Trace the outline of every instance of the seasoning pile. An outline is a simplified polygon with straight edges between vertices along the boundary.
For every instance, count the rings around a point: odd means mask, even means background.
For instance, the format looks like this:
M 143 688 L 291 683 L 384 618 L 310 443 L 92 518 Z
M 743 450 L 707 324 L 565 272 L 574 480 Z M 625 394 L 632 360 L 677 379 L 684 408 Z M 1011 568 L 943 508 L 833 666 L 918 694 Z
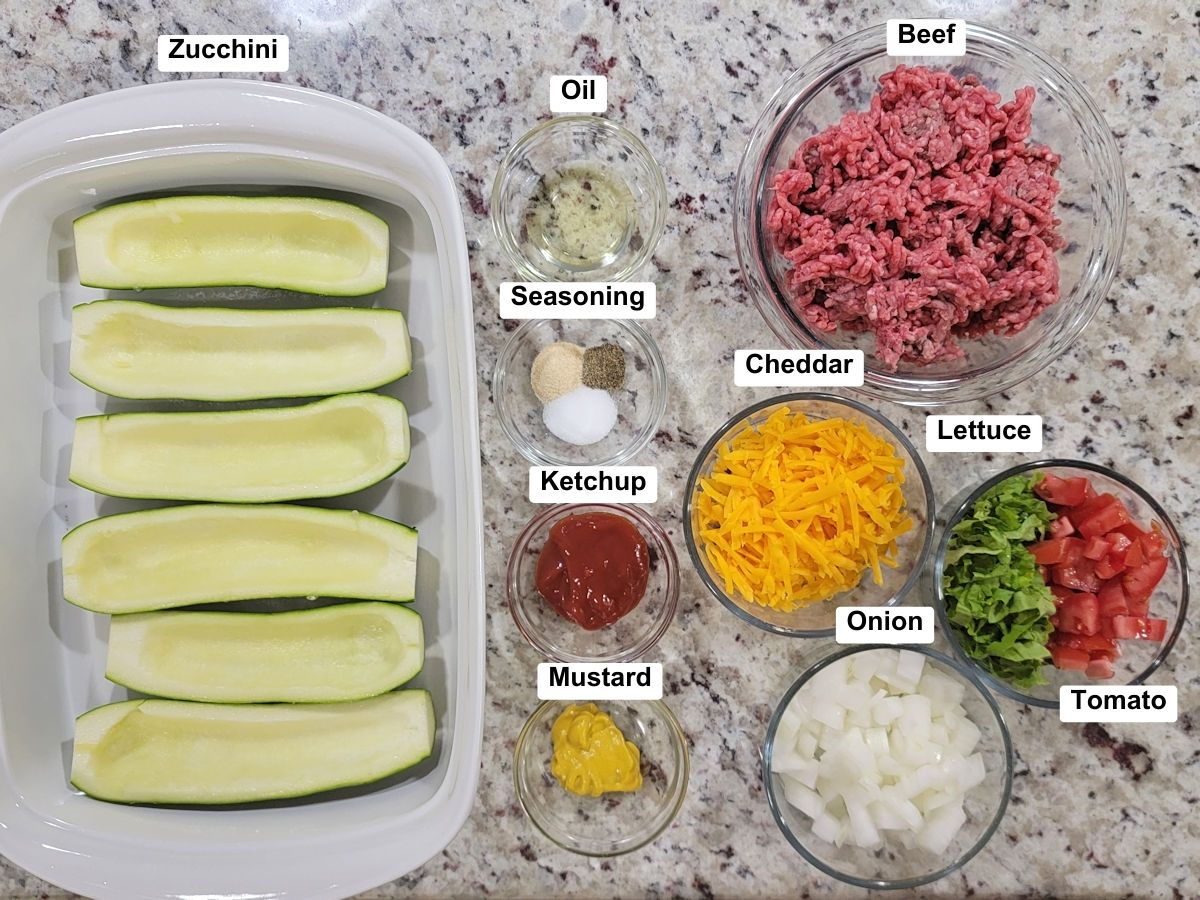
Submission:
M 543 421 L 549 431 L 563 441 L 579 446 L 594 444 L 602 440 L 613 430 L 618 418 L 618 409 L 613 394 L 625 385 L 625 355 L 619 346 L 606 343 L 586 349 L 573 343 L 560 341 L 548 345 L 539 352 L 531 367 L 531 383 L 535 394 L 543 404 Z

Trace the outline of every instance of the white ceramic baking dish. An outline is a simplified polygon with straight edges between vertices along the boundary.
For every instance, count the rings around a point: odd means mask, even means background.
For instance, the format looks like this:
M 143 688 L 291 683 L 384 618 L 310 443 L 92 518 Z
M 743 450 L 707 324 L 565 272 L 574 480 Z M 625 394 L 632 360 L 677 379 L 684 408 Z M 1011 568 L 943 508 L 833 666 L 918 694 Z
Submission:
M 90 896 L 127 898 L 168 896 L 341 897 L 399 877 L 439 852 L 458 831 L 472 806 L 480 760 L 484 663 L 481 488 L 469 271 L 458 199 L 448 168 L 428 143 L 396 122 L 351 102 L 304 89 L 247 81 L 201 80 L 141 87 L 76 101 L 0 134 L 0 269 L 4 274 L 0 336 L 0 728 L 0 854 L 57 885 Z M 310 801 L 231 809 L 125 807 L 91 800 L 68 784 L 74 716 L 125 694 L 103 678 L 108 618 L 77 610 L 62 599 L 59 542 L 65 531 L 89 518 L 149 504 L 101 498 L 66 481 L 73 417 L 98 411 L 167 406 L 111 400 L 73 381 L 66 371 L 71 306 L 105 294 L 77 284 L 70 226 L 77 215 L 116 198 L 207 190 L 335 196 L 360 203 L 388 220 L 393 237 L 388 289 L 359 301 L 403 309 L 413 336 L 415 372 L 390 389 L 408 404 L 413 432 L 412 460 L 381 486 L 333 503 L 376 512 L 420 528 L 418 600 L 429 640 L 425 670 L 415 683 L 432 691 L 440 730 L 433 759 L 385 785 Z M 269 291 L 213 289 L 143 292 L 142 298 L 259 304 L 275 298 Z M 295 296 L 287 304 L 320 305 L 320 300 Z

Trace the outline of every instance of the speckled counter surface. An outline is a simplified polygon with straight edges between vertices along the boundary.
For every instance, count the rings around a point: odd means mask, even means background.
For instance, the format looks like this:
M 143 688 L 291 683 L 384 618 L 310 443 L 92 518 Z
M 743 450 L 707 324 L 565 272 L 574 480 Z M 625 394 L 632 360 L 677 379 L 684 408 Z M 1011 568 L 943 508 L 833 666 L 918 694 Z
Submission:
M 769 817 L 758 772 L 759 749 L 769 714 L 804 651 L 803 644 L 763 634 L 737 622 L 685 571 L 679 617 L 656 653 L 666 666 L 668 699 L 692 741 L 693 774 L 687 802 L 673 826 L 653 845 L 624 858 L 598 862 L 559 851 L 531 829 L 513 795 L 510 760 L 516 733 L 535 704 L 535 653 L 522 643 L 503 604 L 501 581 L 508 546 L 532 510 L 524 498 L 525 464 L 505 439 L 492 413 L 488 378 L 506 329 L 495 313 L 497 284 L 512 275 L 492 241 L 486 212 L 491 180 L 503 150 L 546 112 L 546 76 L 581 70 L 609 75 L 610 114 L 641 135 L 664 167 L 671 203 L 667 231 L 655 256 L 660 315 L 650 325 L 670 369 L 671 403 L 653 449 L 642 456 L 660 465 L 659 514 L 686 560 L 677 511 L 696 447 L 736 408 L 770 393 L 732 387 L 732 348 L 768 344 L 771 337 L 740 285 L 729 225 L 733 175 L 753 119 L 785 74 L 840 35 L 887 18 L 889 4 L 701 2 L 527 2 L 456 8 L 452 4 L 306 0 L 284 3 L 224 2 L 201 14 L 180 0 L 95 3 L 65 1 L 60 5 L 3 4 L 0 22 L 0 127 L 79 97 L 159 79 L 152 53 L 158 33 L 290 33 L 292 70 L 281 79 L 357 100 L 414 128 L 444 154 L 462 193 L 475 292 L 487 540 L 488 680 L 484 758 L 477 803 L 468 824 L 444 852 L 415 872 L 366 896 L 851 896 L 862 893 L 817 874 L 788 848 Z M 969 3 L 957 11 L 1030 37 L 1073 71 L 1091 91 L 1118 138 L 1127 171 L 1131 210 L 1123 260 L 1112 295 L 1071 353 L 1004 397 L 954 410 L 1042 414 L 1046 419 L 1046 453 L 1112 463 L 1158 495 L 1200 553 L 1200 237 L 1200 151 L 1195 134 L 1200 103 L 1200 6 L 1163 2 L 1124 5 L 1065 0 L 1055 4 Z M 1004 704 L 1018 755 L 1013 802 L 997 836 L 967 868 L 920 892 L 928 896 L 1200 897 L 1199 749 L 1200 642 L 1190 626 L 1155 682 L 1180 684 L 1178 726 L 1061 726 L 1054 715 Z M 998 470 L 1005 460 L 924 455 L 943 499 L 969 479 Z M 57 889 L 0 860 L 0 896 L 58 895 Z M 883 405 L 920 445 L 923 414 Z M 905 8 L 909 15 L 946 13 L 945 6 L 919 3 Z

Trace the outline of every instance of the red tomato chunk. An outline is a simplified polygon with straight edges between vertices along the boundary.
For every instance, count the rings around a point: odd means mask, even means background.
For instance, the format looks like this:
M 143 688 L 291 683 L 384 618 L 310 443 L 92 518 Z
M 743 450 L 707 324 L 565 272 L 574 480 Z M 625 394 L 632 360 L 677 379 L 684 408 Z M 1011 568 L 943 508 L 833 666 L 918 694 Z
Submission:
M 1050 621 L 1055 629 L 1047 645 L 1055 667 L 1082 672 L 1091 679 L 1114 678 L 1114 661 L 1121 655 L 1118 640 L 1138 640 L 1158 642 L 1165 640 L 1168 621 L 1149 616 L 1150 599 L 1168 569 L 1167 542 L 1157 522 L 1144 531 L 1136 524 L 1124 503 L 1112 493 L 1097 493 L 1089 479 L 1047 475 L 1033 489 L 1057 515 L 1045 539 L 1028 547 L 1054 595 L 1057 609 Z

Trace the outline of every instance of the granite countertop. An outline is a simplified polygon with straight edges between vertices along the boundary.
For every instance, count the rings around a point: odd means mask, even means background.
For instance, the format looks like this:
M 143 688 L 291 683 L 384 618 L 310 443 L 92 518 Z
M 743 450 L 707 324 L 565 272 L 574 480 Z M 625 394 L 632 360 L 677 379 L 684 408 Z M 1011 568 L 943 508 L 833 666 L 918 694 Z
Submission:
M 732 387 L 731 351 L 772 341 L 739 280 L 729 221 L 733 176 L 752 121 L 785 74 L 835 38 L 888 17 L 889 4 L 704 2 L 537 0 L 465 10 L 448 4 L 323 0 L 217 2 L 204 14 L 179 0 L 95 4 L 65 0 L 58 6 L 8 5 L 0 15 L 0 127 L 76 98 L 158 79 L 153 48 L 158 33 L 289 33 L 292 70 L 281 79 L 356 100 L 415 128 L 444 155 L 462 192 L 475 295 L 487 539 L 488 683 L 484 760 L 475 812 L 450 847 L 420 869 L 364 896 L 853 896 L 862 894 L 817 873 L 790 850 L 770 819 L 759 775 L 759 749 L 771 710 L 801 658 L 805 643 L 766 635 L 735 620 L 685 571 L 679 616 L 656 654 L 666 664 L 667 698 L 691 739 L 693 773 L 687 800 L 675 823 L 657 842 L 624 858 L 598 861 L 561 852 L 533 830 L 513 797 L 510 760 L 516 733 L 535 704 L 535 653 L 522 642 L 503 604 L 502 575 L 509 544 L 533 510 L 525 499 L 525 464 L 499 430 L 490 402 L 489 372 L 508 328 L 496 316 L 497 285 L 513 275 L 492 239 L 486 216 L 491 180 L 503 151 L 546 112 L 547 76 L 580 70 L 609 75 L 610 115 L 641 135 L 663 165 L 670 199 L 667 231 L 654 257 L 660 314 L 649 326 L 668 364 L 671 402 L 654 446 L 640 458 L 660 465 L 659 515 L 686 561 L 678 515 L 682 486 L 697 447 L 733 410 L 772 392 Z M 1144 2 L 1134 15 L 1113 4 L 1064 0 L 1051 4 L 960 4 L 967 14 L 1030 38 L 1077 75 L 1092 93 L 1118 138 L 1127 171 L 1130 207 L 1123 262 L 1108 301 L 1070 353 L 1017 389 L 956 412 L 1041 413 L 1047 422 L 1045 453 L 1112 464 L 1159 495 L 1194 548 L 1200 548 L 1200 391 L 1199 150 L 1196 141 L 1200 13 L 1192 5 Z M 995 839 L 965 869 L 921 891 L 922 896 L 1200 896 L 1193 850 L 1199 841 L 1200 753 L 1196 748 L 1200 651 L 1194 630 L 1188 630 L 1155 681 L 1181 687 L 1178 725 L 1062 726 L 1053 714 L 1002 703 L 1018 755 L 1012 803 Z M 943 499 L 970 480 L 999 470 L 1009 459 L 924 455 Z M 57 889 L 0 860 L 0 896 L 59 896 Z M 876 403 L 923 447 L 923 413 Z M 943 13 L 941 4 L 907 7 L 909 15 Z

